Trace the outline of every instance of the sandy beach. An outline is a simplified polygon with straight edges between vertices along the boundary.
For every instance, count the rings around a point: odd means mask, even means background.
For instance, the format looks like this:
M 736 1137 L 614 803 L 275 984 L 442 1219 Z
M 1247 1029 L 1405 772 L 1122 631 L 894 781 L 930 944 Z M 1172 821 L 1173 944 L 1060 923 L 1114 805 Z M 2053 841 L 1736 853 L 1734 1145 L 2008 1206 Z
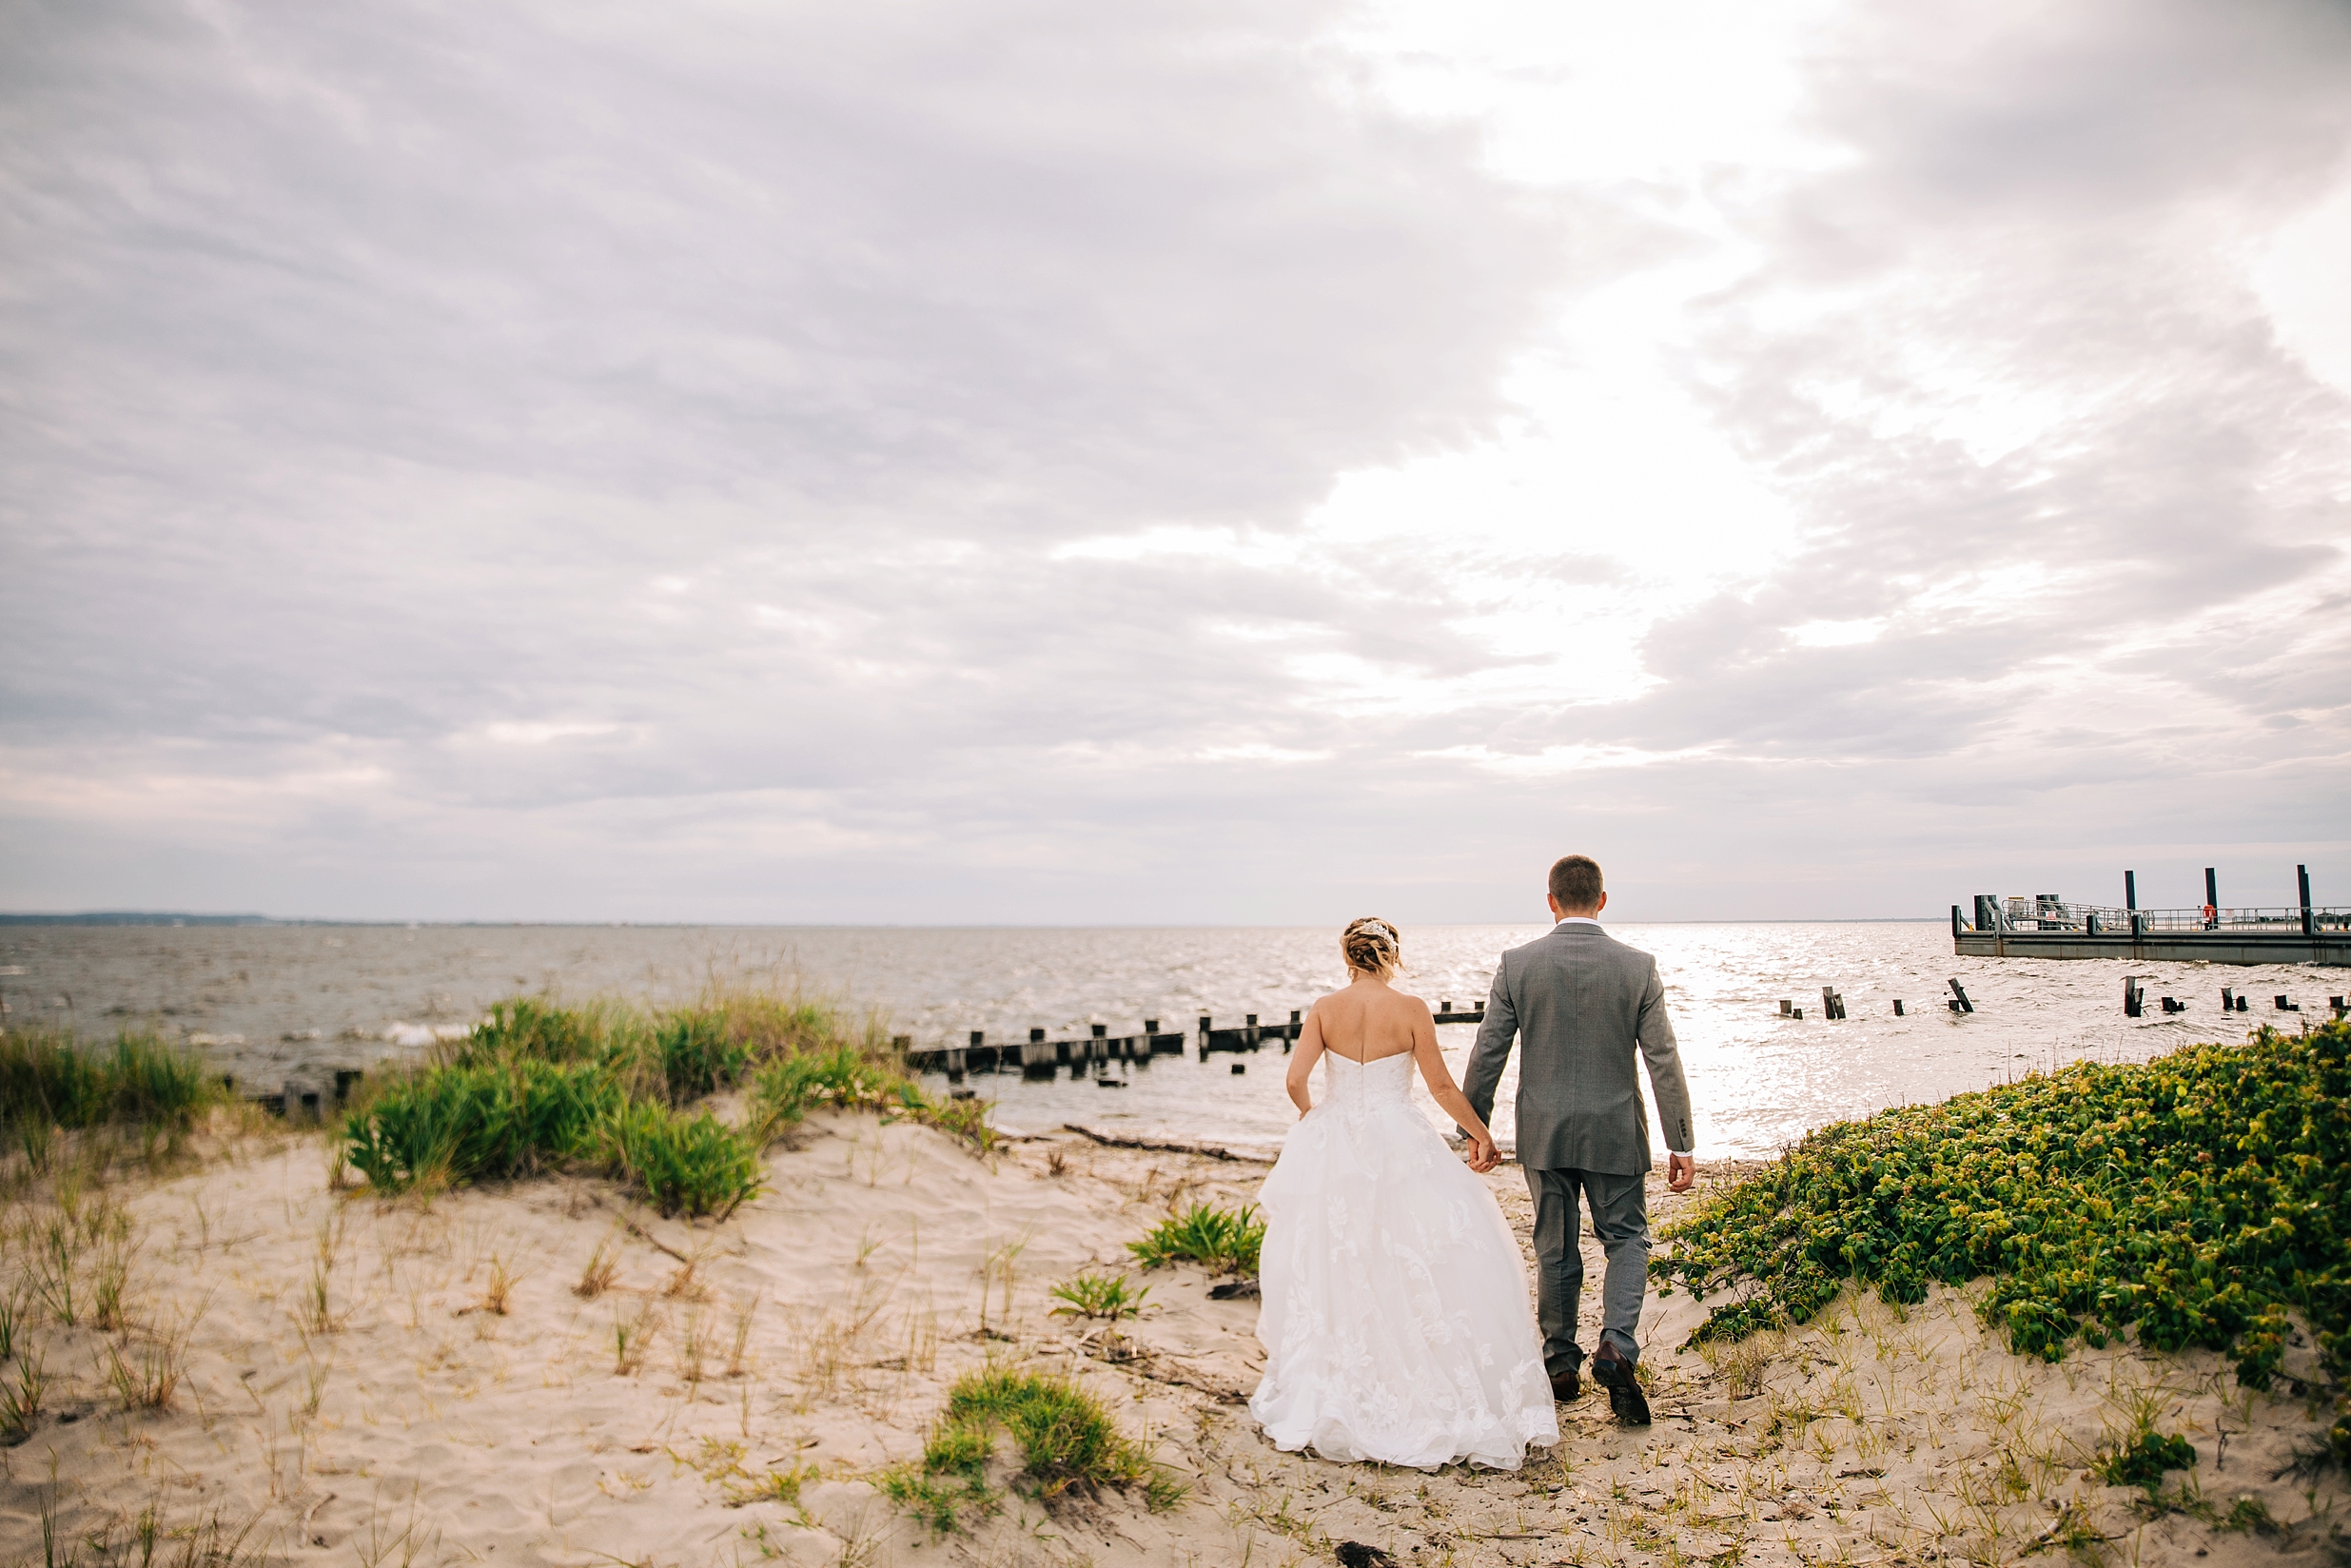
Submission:
M 1243 1408 L 1261 1363 L 1253 1300 L 1213 1300 L 1200 1268 L 1152 1270 L 1145 1311 L 1119 1335 L 1052 1313 L 1048 1286 L 1083 1269 L 1127 1266 L 1127 1245 L 1180 1202 L 1246 1203 L 1266 1167 L 1251 1160 L 1103 1146 L 1075 1134 L 1018 1141 L 984 1157 L 932 1128 L 821 1111 L 769 1154 L 769 1190 L 722 1224 L 659 1219 L 599 1179 L 555 1177 L 389 1200 L 343 1185 L 326 1137 L 220 1117 L 193 1166 L 80 1191 L 35 1185 L 9 1215 L 7 1269 L 20 1302 L 9 1388 L 37 1365 L 44 1389 L 28 1436 L 0 1452 L 0 1562 L 64 1560 L 53 1542 L 84 1541 L 84 1561 L 138 1561 L 142 1514 L 154 1522 L 154 1561 L 569 1564 L 1283 1564 L 1327 1561 L 1348 1540 L 1420 1564 L 2015 1561 L 2040 1554 L 2133 1565 L 2341 1560 L 2344 1476 L 2302 1462 L 2335 1416 L 2305 1342 L 2270 1393 L 2241 1388 L 2218 1357 L 2077 1349 L 2056 1365 L 2013 1356 L 1981 1328 L 1966 1292 L 1941 1287 L 1903 1313 L 1851 1291 L 1811 1326 L 1701 1353 L 1678 1349 L 1704 1310 L 1684 1296 L 1653 1297 L 1643 1322 L 1655 1426 L 1621 1429 L 1596 1390 L 1561 1411 L 1562 1442 L 1517 1473 L 1401 1471 L 1275 1452 Z M 956 1376 L 989 1363 L 1073 1372 L 1189 1491 L 1164 1513 L 1127 1491 L 1021 1497 L 1008 1445 L 989 1467 L 1004 1506 L 942 1534 L 878 1493 L 875 1474 L 915 1457 Z M 2094 1473 L 2097 1452 L 2150 1409 L 2197 1450 L 2160 1505 Z M 1530 1210 L 1519 1171 L 1507 1166 L 1487 1179 L 1524 1240 Z M 1658 1223 L 1684 1202 L 1654 1188 Z M 72 1325 L 52 1303 L 69 1278 Z

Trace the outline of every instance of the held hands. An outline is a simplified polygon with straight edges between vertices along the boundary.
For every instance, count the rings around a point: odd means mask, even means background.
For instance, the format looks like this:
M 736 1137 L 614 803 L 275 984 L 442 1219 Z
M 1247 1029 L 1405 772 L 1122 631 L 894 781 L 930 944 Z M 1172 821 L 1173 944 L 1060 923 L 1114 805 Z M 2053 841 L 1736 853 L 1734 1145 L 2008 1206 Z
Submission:
M 1492 1139 L 1472 1137 L 1470 1141 L 1468 1164 L 1470 1169 L 1480 1174 L 1494 1170 L 1499 1164 L 1499 1148 Z

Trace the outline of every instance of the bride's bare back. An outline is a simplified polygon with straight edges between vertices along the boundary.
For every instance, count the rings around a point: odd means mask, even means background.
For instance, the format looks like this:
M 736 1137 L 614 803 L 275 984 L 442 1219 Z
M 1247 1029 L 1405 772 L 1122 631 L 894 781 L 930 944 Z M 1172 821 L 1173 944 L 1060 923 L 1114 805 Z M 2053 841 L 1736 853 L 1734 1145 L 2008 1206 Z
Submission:
M 1489 1130 L 1460 1091 L 1438 1047 L 1432 1014 L 1422 999 L 1395 991 L 1380 977 L 1359 973 L 1350 987 L 1319 999 L 1305 1020 L 1285 1077 L 1285 1088 L 1303 1114 L 1312 1108 L 1309 1086 L 1312 1068 L 1326 1050 L 1360 1065 L 1412 1054 L 1433 1099 L 1472 1138 L 1472 1167 L 1489 1170 L 1499 1161 Z
M 1383 981 L 1368 978 L 1318 999 L 1313 1008 L 1322 1048 L 1361 1064 L 1412 1051 L 1417 1044 L 1416 1026 L 1431 1015 L 1421 999 L 1396 991 Z

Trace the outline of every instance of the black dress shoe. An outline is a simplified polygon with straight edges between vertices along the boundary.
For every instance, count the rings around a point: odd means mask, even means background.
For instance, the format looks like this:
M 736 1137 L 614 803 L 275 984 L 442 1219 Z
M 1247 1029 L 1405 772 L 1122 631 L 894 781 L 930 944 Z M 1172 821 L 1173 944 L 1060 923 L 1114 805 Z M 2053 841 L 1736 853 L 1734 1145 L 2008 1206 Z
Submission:
M 1571 1367 L 1563 1372 L 1550 1375 L 1550 1383 L 1556 1401 L 1573 1401 L 1580 1398 L 1580 1379 L 1577 1369 Z
M 1637 1382 L 1633 1364 L 1612 1355 L 1596 1355 L 1590 1363 L 1596 1380 L 1608 1389 L 1612 1410 L 1620 1422 L 1628 1426 L 1646 1426 L 1652 1423 L 1651 1410 Z

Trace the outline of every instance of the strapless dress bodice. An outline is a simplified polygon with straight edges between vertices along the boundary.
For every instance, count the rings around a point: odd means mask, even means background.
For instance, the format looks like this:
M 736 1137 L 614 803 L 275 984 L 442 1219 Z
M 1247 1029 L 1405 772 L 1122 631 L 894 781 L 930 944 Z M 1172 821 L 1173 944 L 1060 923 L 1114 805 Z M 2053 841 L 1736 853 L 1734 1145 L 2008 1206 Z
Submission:
M 1414 1057 L 1409 1051 L 1360 1063 L 1334 1051 L 1324 1051 L 1326 1098 L 1335 1108 L 1353 1113 L 1392 1105 L 1409 1105 Z

